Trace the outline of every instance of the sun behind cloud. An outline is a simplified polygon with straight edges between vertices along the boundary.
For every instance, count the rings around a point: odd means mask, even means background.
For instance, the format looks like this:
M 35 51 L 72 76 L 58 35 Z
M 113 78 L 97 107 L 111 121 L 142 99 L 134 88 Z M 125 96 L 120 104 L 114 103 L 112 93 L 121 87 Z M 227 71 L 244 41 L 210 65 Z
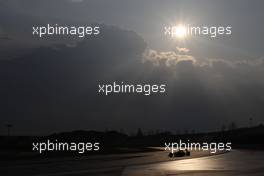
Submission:
M 179 39 L 183 39 L 187 37 L 187 28 L 182 24 L 178 24 L 178 25 L 174 27 L 173 32 L 174 36 L 178 38 Z

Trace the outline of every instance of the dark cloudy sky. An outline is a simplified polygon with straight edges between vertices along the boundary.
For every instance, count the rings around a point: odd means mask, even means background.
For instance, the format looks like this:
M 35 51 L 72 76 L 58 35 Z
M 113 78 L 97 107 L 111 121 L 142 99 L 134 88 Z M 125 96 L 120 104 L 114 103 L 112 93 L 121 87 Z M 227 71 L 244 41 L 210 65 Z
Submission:
M 63 1 L 55 0 L 51 1 L 29 0 L 22 1 L 16 0 L 0 0 L 0 30 L 1 110 L 0 115 L 1 133 L 5 133 L 4 124 L 9 123 L 14 124 L 14 134 L 48 134 L 54 132 L 82 129 L 94 129 L 98 130 L 111 129 L 123 129 L 129 132 L 141 127 L 147 131 L 158 129 L 169 130 L 174 132 L 188 130 L 205 131 L 218 129 L 223 125 L 234 121 L 241 126 L 248 126 L 249 118 L 253 118 L 253 124 L 264 123 L 264 73 L 263 34 L 264 2 L 260 0 L 225 0 L 221 1 L 203 0 L 199 1 L 145 0 L 126 1 L 122 0 L 67 0 Z M 60 38 L 38 39 L 32 36 L 32 25 L 47 24 L 83 24 L 100 23 L 102 30 L 99 37 L 80 40 Z M 169 40 L 163 36 L 163 26 L 180 21 L 196 25 L 232 26 L 232 35 L 213 39 L 206 37 L 198 37 L 184 41 Z M 115 81 L 123 81 L 129 83 L 142 83 L 167 84 L 167 94 L 154 96 L 126 95 L 102 96 L 97 94 L 97 85 Z M 178 48 L 188 48 L 188 52 L 181 53 Z

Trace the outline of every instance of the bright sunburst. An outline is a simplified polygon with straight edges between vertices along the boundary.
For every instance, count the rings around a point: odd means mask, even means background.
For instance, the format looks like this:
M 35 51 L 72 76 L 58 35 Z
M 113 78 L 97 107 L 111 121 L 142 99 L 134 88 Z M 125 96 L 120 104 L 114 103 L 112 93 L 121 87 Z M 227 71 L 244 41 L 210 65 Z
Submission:
M 176 26 L 174 30 L 174 34 L 177 38 L 182 39 L 186 37 L 187 35 L 187 29 L 184 25 L 180 24 Z

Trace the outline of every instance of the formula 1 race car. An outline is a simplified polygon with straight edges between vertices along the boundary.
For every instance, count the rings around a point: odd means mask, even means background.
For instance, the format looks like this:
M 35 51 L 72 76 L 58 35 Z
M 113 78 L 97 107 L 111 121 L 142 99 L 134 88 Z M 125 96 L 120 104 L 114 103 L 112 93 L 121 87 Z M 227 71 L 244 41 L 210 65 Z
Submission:
M 172 158 L 173 157 L 179 157 L 190 156 L 190 151 L 186 149 L 185 148 L 185 152 L 184 150 L 179 150 L 173 153 L 171 151 L 168 155 L 168 157 Z

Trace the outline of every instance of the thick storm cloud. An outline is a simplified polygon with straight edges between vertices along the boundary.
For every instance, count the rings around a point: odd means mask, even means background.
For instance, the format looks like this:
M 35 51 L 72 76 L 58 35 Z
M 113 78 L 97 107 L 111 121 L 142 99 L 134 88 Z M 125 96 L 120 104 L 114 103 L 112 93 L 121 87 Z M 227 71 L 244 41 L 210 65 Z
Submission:
M 0 90 L 1 100 L 0 122 L 2 131 L 8 122 L 14 125 L 12 131 L 14 135 L 33 134 L 49 134 L 53 132 L 57 132 L 81 129 L 87 130 L 91 129 L 100 130 L 110 129 L 117 130 L 122 129 L 129 133 L 140 127 L 144 131 L 160 129 L 174 132 L 218 130 L 223 125 L 228 125 L 233 121 L 239 126 L 248 126 L 250 118 L 254 125 L 264 122 L 264 92 L 264 80 L 263 37 L 263 24 L 258 22 L 263 18 L 263 1 L 252 3 L 244 0 L 239 3 L 227 1 L 214 1 L 204 0 L 197 4 L 195 0 L 166 2 L 160 5 L 160 1 L 114 1 L 119 3 L 94 0 L 88 1 L 83 0 L 53 1 L 48 2 L 32 0 L 25 1 L 9 0 L 0 2 L 0 57 L 1 83 Z M 173 40 L 164 39 L 162 30 L 165 25 L 182 17 L 187 21 L 211 25 L 217 24 L 232 25 L 232 36 L 213 40 L 208 40 L 204 38 L 193 38 L 185 41 L 184 46 Z M 39 39 L 32 36 L 32 26 L 49 24 L 79 25 L 100 24 L 102 30 L 99 36 L 88 37 L 83 40 L 71 38 L 61 38 L 57 36 Z M 98 93 L 98 84 L 111 84 L 115 81 L 131 84 L 166 84 L 166 93 L 148 96 L 133 94 L 118 94 L 106 96 Z M 243 9 L 248 9 L 247 14 Z M 187 10 L 183 13 L 182 8 Z
M 161 58 L 158 65 L 153 64 L 151 59 L 142 62 L 146 56 L 147 46 L 143 39 L 134 32 L 122 30 L 115 27 L 104 26 L 100 37 L 88 38 L 73 45 L 63 44 L 47 47 L 36 48 L 31 53 L 6 61 L 1 61 L 1 78 L 2 82 L 1 91 L 1 100 L 2 108 L 1 115 L 5 121 L 9 121 L 15 125 L 17 131 L 28 134 L 32 130 L 38 133 L 47 133 L 57 131 L 76 129 L 122 129 L 130 131 L 140 127 L 146 130 L 159 129 L 176 131 L 181 130 L 213 130 L 232 121 L 242 124 L 247 123 L 248 119 L 253 116 L 257 120 L 261 120 L 263 112 L 262 106 L 264 102 L 263 92 L 264 82 L 261 78 L 264 73 L 263 60 L 253 64 L 245 61 L 237 62 L 232 64 L 221 60 L 212 60 L 200 65 L 196 64 L 197 59 L 193 56 L 183 55 L 186 59 L 179 59 L 182 55 L 169 52 L 154 52 L 147 57 Z M 98 84 L 111 83 L 115 81 L 138 84 L 148 83 L 157 84 L 167 84 L 167 94 L 150 96 L 138 95 L 114 95 L 104 96 L 98 94 Z M 172 60 L 178 59 L 174 64 L 166 64 L 166 57 Z

